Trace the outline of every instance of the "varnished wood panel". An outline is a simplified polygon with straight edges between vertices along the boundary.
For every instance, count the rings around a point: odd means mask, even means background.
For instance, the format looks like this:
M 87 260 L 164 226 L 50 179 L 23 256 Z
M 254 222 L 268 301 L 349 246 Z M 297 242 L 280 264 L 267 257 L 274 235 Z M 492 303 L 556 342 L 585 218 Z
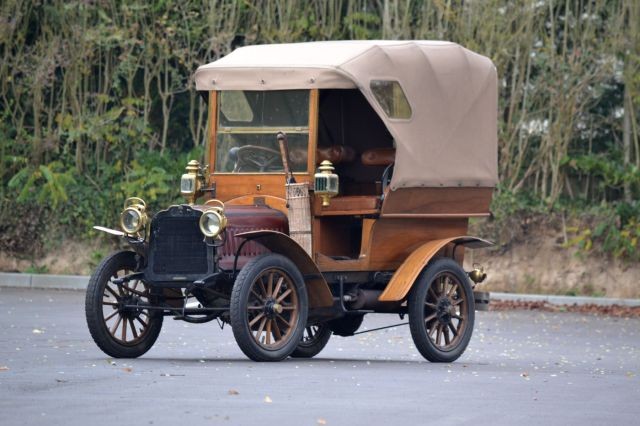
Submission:
M 430 214 L 442 215 L 451 214 L 465 216 L 474 216 L 488 214 L 494 188 L 475 188 L 465 187 L 463 188 L 401 188 L 387 193 L 382 206 L 382 215 L 391 214 Z
M 313 205 L 314 215 L 318 216 L 337 215 L 355 215 L 374 214 L 378 213 L 379 196 L 340 196 L 332 198 L 329 206 L 322 206 L 321 198 L 316 196 Z
M 329 258 L 322 251 L 321 245 L 319 244 L 316 260 L 322 272 L 337 271 L 350 271 L 365 270 L 372 271 L 387 270 L 392 271 L 397 269 L 413 251 L 426 242 L 466 235 L 468 226 L 468 219 L 464 218 L 440 219 L 383 219 L 373 220 L 370 230 L 365 233 L 365 227 L 363 231 L 361 253 L 358 259 L 342 261 Z M 463 251 L 455 253 L 457 260 L 462 261 Z
M 243 196 L 271 196 L 286 199 L 285 182 L 285 177 L 284 173 L 265 174 L 244 174 L 215 174 L 213 178 L 216 184 L 216 188 L 217 198 L 224 202 L 236 198 Z M 297 183 L 308 182 L 312 179 L 307 174 L 294 174 Z

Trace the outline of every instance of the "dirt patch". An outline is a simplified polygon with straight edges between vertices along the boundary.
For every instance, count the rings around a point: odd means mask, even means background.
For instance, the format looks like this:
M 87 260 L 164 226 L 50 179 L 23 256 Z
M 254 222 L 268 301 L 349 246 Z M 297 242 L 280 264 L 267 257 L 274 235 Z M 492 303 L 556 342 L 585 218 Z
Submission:
M 0 252 L 0 271 L 7 272 L 40 273 L 71 275 L 89 275 L 93 269 L 101 259 L 113 249 L 109 245 L 99 241 L 80 242 L 74 241 L 68 241 L 55 248 L 50 249 L 47 253 L 42 256 L 33 258 L 23 257 L 18 257 L 4 252 Z
M 485 267 L 488 276 L 487 281 L 480 286 L 480 290 L 521 293 L 594 296 L 620 298 L 640 298 L 640 264 L 613 260 L 593 255 L 580 255 L 575 248 L 564 248 L 562 232 L 551 228 L 539 227 L 520 241 L 488 249 L 470 250 L 465 252 L 465 269 L 470 270 L 474 262 Z

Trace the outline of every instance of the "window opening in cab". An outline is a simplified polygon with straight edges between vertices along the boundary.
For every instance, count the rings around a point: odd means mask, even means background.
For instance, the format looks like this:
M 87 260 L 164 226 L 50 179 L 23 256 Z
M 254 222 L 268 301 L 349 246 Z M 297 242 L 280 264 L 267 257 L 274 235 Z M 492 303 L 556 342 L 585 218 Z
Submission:
M 283 130 L 288 136 L 288 144 L 291 163 L 290 166 L 293 172 L 306 172 L 309 137 L 309 90 L 283 90 L 281 91 L 221 91 L 218 97 L 218 129 L 217 133 L 215 171 L 219 173 L 280 173 L 284 171 L 276 134 Z
M 394 119 L 407 119 L 411 118 L 412 113 L 410 105 L 402 88 L 397 81 L 381 80 L 371 80 L 370 87 L 377 101 L 388 117 Z

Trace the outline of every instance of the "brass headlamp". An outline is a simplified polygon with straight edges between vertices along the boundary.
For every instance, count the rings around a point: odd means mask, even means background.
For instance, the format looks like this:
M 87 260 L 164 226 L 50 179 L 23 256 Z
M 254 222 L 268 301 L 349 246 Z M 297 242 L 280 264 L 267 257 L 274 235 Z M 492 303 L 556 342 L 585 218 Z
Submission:
M 207 237 L 214 238 L 219 236 L 224 230 L 227 224 L 227 219 L 224 213 L 224 203 L 217 199 L 207 200 L 205 204 L 207 207 L 200 218 L 199 225 L 201 232 Z
M 322 199 L 322 206 L 326 207 L 330 205 L 330 199 L 339 194 L 339 178 L 337 174 L 333 173 L 335 169 L 330 161 L 324 159 L 321 163 L 315 176 L 314 190 L 316 195 L 320 196 Z
M 130 197 L 124 201 L 124 209 L 120 217 L 120 225 L 124 232 L 131 235 L 139 232 L 145 228 L 148 219 L 146 212 L 146 203 L 141 198 L 135 197 Z
M 196 200 L 204 194 L 203 190 L 206 184 L 206 180 L 202 168 L 197 160 L 191 160 L 186 167 L 186 173 L 181 176 L 181 194 L 186 198 L 187 202 L 191 205 L 195 204 Z

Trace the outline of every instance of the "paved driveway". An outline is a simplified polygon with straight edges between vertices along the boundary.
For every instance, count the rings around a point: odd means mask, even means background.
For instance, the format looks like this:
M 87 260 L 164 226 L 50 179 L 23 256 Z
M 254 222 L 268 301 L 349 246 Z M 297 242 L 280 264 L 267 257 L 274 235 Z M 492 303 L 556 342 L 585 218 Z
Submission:
M 454 364 L 434 364 L 424 361 L 414 348 L 406 326 L 348 338 L 334 337 L 318 358 L 265 364 L 248 361 L 238 348 L 228 327 L 221 331 L 215 322 L 202 325 L 192 325 L 166 318 L 164 329 L 153 349 L 137 360 L 114 360 L 105 356 L 91 340 L 84 321 L 83 292 L 31 290 L 0 288 L 0 425 L 69 425 L 190 424 L 278 425 L 539 424 L 638 424 L 640 417 L 640 320 L 568 314 L 517 311 L 477 313 L 475 334 L 466 353 Z M 396 316 L 369 315 L 363 326 L 370 328 L 399 322 Z

